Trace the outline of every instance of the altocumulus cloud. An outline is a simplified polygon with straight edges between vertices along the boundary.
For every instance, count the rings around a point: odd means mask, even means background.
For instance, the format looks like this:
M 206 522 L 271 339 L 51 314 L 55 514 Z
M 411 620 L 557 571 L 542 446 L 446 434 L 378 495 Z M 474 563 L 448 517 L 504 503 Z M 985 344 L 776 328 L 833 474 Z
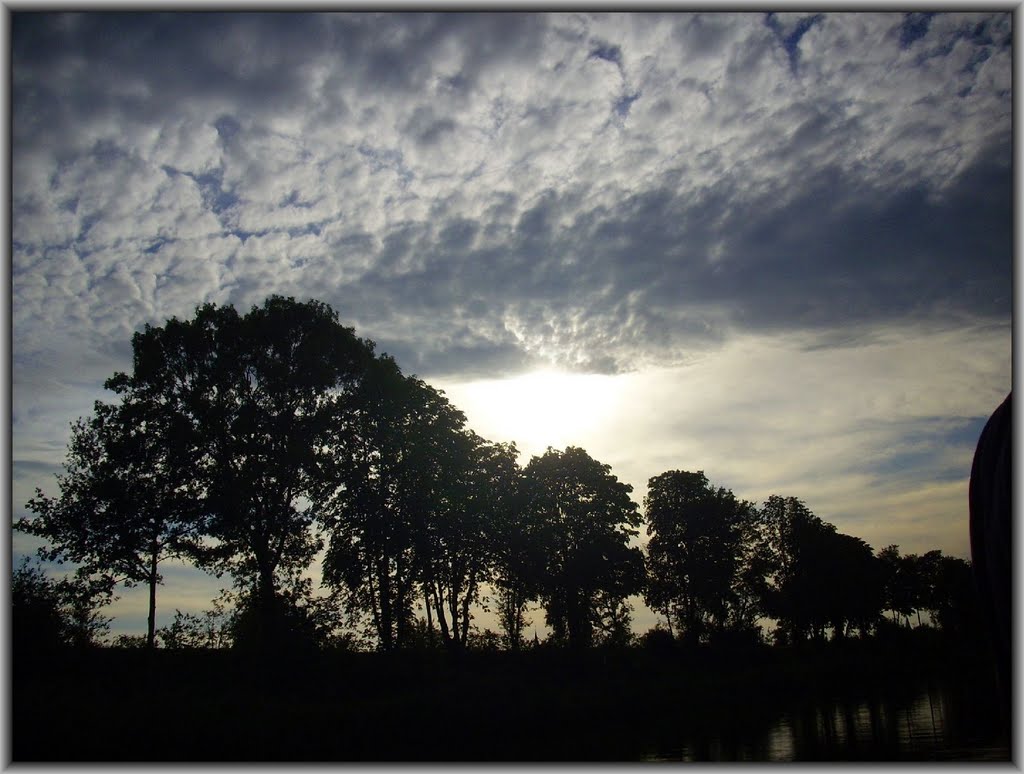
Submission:
M 70 418 L 88 412 L 105 376 L 129 366 L 131 332 L 209 301 L 247 307 L 272 293 L 321 298 L 411 371 L 451 386 L 546 365 L 644 380 L 668 421 L 634 420 L 665 453 L 630 471 L 634 485 L 681 462 L 682 449 L 705 431 L 711 462 L 685 458 L 721 483 L 766 496 L 770 474 L 805 491 L 811 478 L 753 464 L 755 443 L 730 451 L 725 441 L 770 430 L 759 418 L 777 408 L 772 445 L 803 437 L 795 394 L 829 416 L 830 460 L 869 486 L 883 470 L 919 470 L 953 443 L 960 465 L 971 442 L 942 422 L 976 423 L 1009 387 L 1012 240 L 1011 15 L 1007 13 L 646 14 L 14 14 L 12 20 L 13 336 L 15 514 L 33 481 L 53 489 L 44 467 L 59 464 Z M 706 386 L 723 394 L 753 379 L 741 365 L 769 350 L 783 363 L 862 376 L 850 363 L 870 368 L 877 413 L 866 417 L 852 388 L 839 388 L 819 370 L 817 390 L 783 389 L 792 373 L 762 361 L 762 412 L 722 404 L 714 424 L 668 397 L 694 393 L 692 385 L 731 373 L 735 383 Z M 896 388 L 881 377 L 903 350 L 931 360 L 929 383 L 905 373 Z M 936 411 L 887 413 L 892 388 Z M 866 461 L 896 438 L 908 438 L 904 457 Z M 867 538 L 866 516 L 844 509 L 842 526 Z M 976 366 L 946 382 L 943 362 Z M 823 496 L 822 504 L 840 509 L 841 497 Z M 834 489 L 850 495 L 852 479 Z

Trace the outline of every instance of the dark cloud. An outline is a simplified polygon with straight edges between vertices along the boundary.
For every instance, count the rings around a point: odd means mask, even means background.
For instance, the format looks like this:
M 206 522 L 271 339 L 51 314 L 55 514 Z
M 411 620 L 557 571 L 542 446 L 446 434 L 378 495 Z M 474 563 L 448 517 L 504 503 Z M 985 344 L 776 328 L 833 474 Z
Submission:
M 674 362 L 725 340 L 731 331 L 810 330 L 830 340 L 836 329 L 895 321 L 1006 317 L 1011 305 L 1005 286 L 1011 252 L 1008 112 L 994 114 L 1003 85 L 1008 15 L 953 18 L 946 15 L 697 14 L 635 15 L 623 26 L 601 16 L 526 14 L 15 14 L 12 22 L 15 249 L 14 275 L 21 331 L 52 317 L 29 300 L 64 293 L 68 310 L 112 333 L 187 312 L 205 299 L 249 304 L 274 291 L 325 299 L 415 363 L 417 371 L 453 374 L 478 367 L 512 370 L 539 358 L 611 372 L 649 361 Z M 922 51 L 920 61 L 870 99 L 877 77 L 872 58 L 885 42 Z M 957 56 L 956 97 L 912 70 Z

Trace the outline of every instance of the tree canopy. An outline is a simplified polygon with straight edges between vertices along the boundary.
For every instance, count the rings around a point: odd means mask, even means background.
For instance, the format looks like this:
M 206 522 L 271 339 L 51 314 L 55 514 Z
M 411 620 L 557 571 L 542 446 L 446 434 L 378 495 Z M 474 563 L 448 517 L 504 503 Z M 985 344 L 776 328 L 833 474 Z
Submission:
M 972 625 L 968 563 L 938 553 L 900 556 L 897 545 L 879 551 L 819 518 L 798 498 L 773 495 L 759 508 L 709 481 L 702 471 L 671 470 L 650 478 L 642 515 L 628 486 L 582 448 L 549 449 L 520 468 L 515 444 L 490 442 L 469 429 L 466 417 L 447 397 L 340 323 L 337 313 L 324 303 L 273 296 L 243 315 L 230 306 L 201 305 L 191 320 L 174 319 L 134 334 L 132 372 L 115 374 L 105 383 L 118 400 L 95 403 L 93 416 L 75 422 L 57 497 L 38 491 L 16 528 L 45 539 L 41 559 L 75 564 L 85 603 L 119 584 L 147 583 L 150 591 L 148 644 L 154 647 L 160 563 L 173 556 L 216 574 L 229 573 L 237 589 L 232 641 L 277 644 L 338 641 L 341 615 L 382 651 L 440 642 L 455 652 L 500 639 L 473 626 L 475 611 L 492 602 L 508 649 L 522 648 L 527 605 L 541 603 L 554 641 L 575 648 L 631 641 L 629 598 L 640 594 L 686 640 L 706 643 L 738 633 L 759 639 L 761 619 L 775 620 L 778 640 L 791 643 L 872 632 L 886 610 L 906 625 L 913 612 L 950 631 Z M 35 599 L 56 598 L 27 574 L 21 586 L 40 590 Z M 182 614 L 172 640 L 180 646 L 190 620 Z M 308 573 L 322 548 L 322 577 Z M 648 541 L 643 549 L 637 538 L 646 518 Z
M 713 486 L 702 472 L 669 471 L 651 479 L 644 505 L 650 538 L 647 545 L 649 577 L 646 599 L 653 610 L 660 612 L 690 640 L 696 642 L 715 629 L 721 630 L 741 611 L 739 583 L 744 541 L 752 507 L 736 499 L 731 491 Z
M 627 597 L 642 592 L 644 580 L 644 560 L 640 549 L 629 545 L 630 539 L 636 537 L 642 520 L 636 505 L 628 496 L 632 488 L 612 475 L 610 466 L 597 462 L 579 447 L 569 447 L 562 452 L 549 448 L 544 455 L 531 459 L 525 470 L 528 504 L 539 523 L 546 547 L 544 573 L 539 594 L 545 605 L 547 621 L 557 638 L 563 639 L 572 647 L 585 647 L 593 641 L 595 627 L 605 628 Z

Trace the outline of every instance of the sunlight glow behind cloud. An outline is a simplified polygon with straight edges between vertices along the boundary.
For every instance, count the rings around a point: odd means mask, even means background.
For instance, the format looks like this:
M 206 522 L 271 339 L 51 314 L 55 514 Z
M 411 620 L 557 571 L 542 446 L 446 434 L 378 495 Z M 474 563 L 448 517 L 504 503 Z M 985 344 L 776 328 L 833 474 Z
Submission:
M 541 370 L 506 379 L 476 381 L 463 384 L 448 384 L 443 387 L 450 400 L 467 414 L 469 426 L 486 439 L 515 441 L 524 463 L 533 455 L 541 455 L 547 447 L 562 448 L 571 445 L 587 447 L 587 442 L 604 436 L 606 424 L 619 412 L 625 389 L 625 377 L 594 374 L 567 373 L 554 370 Z

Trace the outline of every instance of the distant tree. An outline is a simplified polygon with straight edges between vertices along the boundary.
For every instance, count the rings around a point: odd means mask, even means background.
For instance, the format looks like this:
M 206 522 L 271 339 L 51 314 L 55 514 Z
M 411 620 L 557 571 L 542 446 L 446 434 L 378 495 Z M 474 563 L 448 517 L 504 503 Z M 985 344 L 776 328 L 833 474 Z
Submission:
M 96 645 L 109 628 L 109 619 L 100 613 L 100 609 L 112 600 L 112 585 L 106 577 L 92 577 L 80 569 L 73 574 L 60 579 L 49 577 L 38 564 L 33 564 L 26 558 L 12 575 L 11 594 L 11 618 L 13 651 L 18 658 L 48 654 L 60 647 L 86 647 Z
M 852 629 L 857 629 L 863 637 L 873 631 L 881 615 L 885 600 L 883 568 L 867 543 L 859 538 L 837 532 L 826 533 L 823 543 L 824 560 L 821 564 L 823 575 L 821 582 L 829 585 L 824 599 L 827 609 L 826 618 L 836 637 L 843 637 Z
M 500 490 L 495 487 L 501 450 L 464 428 L 465 417 L 439 392 L 418 380 L 413 380 L 413 390 L 421 405 L 409 428 L 409 442 L 405 450 L 410 463 L 407 469 L 412 521 L 415 568 L 423 590 L 428 614 L 433 611 L 444 644 L 454 650 L 466 650 L 471 627 L 473 605 L 479 601 L 481 585 L 488 577 L 490 565 L 490 526 L 496 510 L 502 507 Z
M 239 611 L 231 604 L 235 596 L 224 590 L 219 597 L 213 600 L 213 608 L 198 614 L 184 613 L 176 608 L 174 619 L 168 626 L 162 627 L 157 631 L 163 648 L 174 650 L 189 649 L 214 649 L 227 647 L 232 641 L 231 630 Z
M 977 588 L 970 562 L 957 557 L 945 556 L 938 549 L 928 552 L 921 557 L 921 572 L 926 590 L 922 605 L 938 627 L 944 631 L 961 636 L 977 629 L 982 625 Z
M 268 620 L 257 589 L 248 588 L 236 595 L 235 607 L 223 622 L 219 631 L 212 626 L 210 611 L 206 614 L 207 620 L 200 619 L 201 633 L 207 647 L 211 647 L 210 640 L 218 635 L 221 646 L 230 645 L 235 651 L 261 653 L 270 637 L 277 637 L 273 653 L 278 656 L 288 654 L 299 655 L 317 650 L 337 647 L 343 639 L 336 603 L 333 599 L 315 594 L 311 577 L 305 577 L 278 590 L 276 617 Z M 277 631 L 267 629 L 272 626 L 287 633 L 286 637 L 279 637 Z
M 900 553 L 898 545 L 893 544 L 885 547 L 877 553 L 883 585 L 883 611 L 889 611 L 892 615 L 893 621 L 898 622 L 908 619 L 913 611 L 913 603 L 912 594 L 908 585 L 906 575 L 906 566 Z
M 869 546 L 859 539 L 841 533 L 812 513 L 801 500 L 772 495 L 757 513 L 757 547 L 752 556 L 747 578 L 760 599 L 762 614 L 779 622 L 776 636 L 792 643 L 809 638 L 824 639 L 828 627 L 841 636 L 851 624 L 863 631 L 869 630 L 880 615 L 884 603 L 882 571 Z
M 710 484 L 703 472 L 670 471 L 650 479 L 648 493 L 644 503 L 650 539 L 647 548 L 648 581 L 646 594 L 648 606 L 665 616 L 689 641 L 696 642 L 714 630 L 724 629 L 736 616 L 746 621 L 746 615 L 740 612 L 740 572 L 743 566 L 745 529 L 751 508 L 749 504 L 737 500 L 731 491 Z
M 529 499 L 528 503 L 540 525 L 545 555 L 545 570 L 539 595 L 545 606 L 547 620 L 555 638 L 575 648 L 590 646 L 594 638 L 594 629 L 610 623 L 601 613 L 622 614 L 616 603 L 642 591 L 644 580 L 644 562 L 640 550 L 628 544 L 642 521 L 636 505 L 629 497 L 630 486 L 620 482 L 610 473 L 610 467 L 593 460 L 582 448 L 569 447 L 562 452 L 549 448 L 544 455 L 532 458 L 524 471 Z
M 667 626 L 663 626 L 659 623 L 642 634 L 638 639 L 638 644 L 643 648 L 654 652 L 665 653 L 671 652 L 676 646 L 676 638 Z
M 133 373 L 117 375 L 108 383 L 129 405 L 144 406 L 147 414 L 175 429 L 181 470 L 199 490 L 198 531 L 206 538 L 203 550 L 194 557 L 200 565 L 217 573 L 229 572 L 240 587 L 252 589 L 259 614 L 268 620 L 267 636 L 276 637 L 283 622 L 280 589 L 297 582 L 321 544 L 312 529 L 314 515 L 309 505 L 320 475 L 326 437 L 337 418 L 336 403 L 359 381 L 372 354 L 372 344 L 355 338 L 352 330 L 341 326 L 334 311 L 322 303 L 274 296 L 242 317 L 230 306 L 202 305 L 190 321 L 173 318 L 160 328 L 148 327 L 133 337 Z
M 102 575 L 109 584 L 148 584 L 149 598 L 147 642 L 150 648 L 155 645 L 156 587 L 162 581 L 158 566 L 165 558 L 191 556 L 196 548 L 196 489 L 179 425 L 179 419 L 148 403 L 126 400 L 118 405 L 96 402 L 92 418 L 74 423 L 63 475 L 58 475 L 59 497 L 48 497 L 39 489 L 27 506 L 36 516 L 19 520 L 14 528 L 46 540 L 39 553 L 44 560 L 77 563 L 87 575 Z M 107 387 L 115 387 L 120 383 L 112 380 Z

